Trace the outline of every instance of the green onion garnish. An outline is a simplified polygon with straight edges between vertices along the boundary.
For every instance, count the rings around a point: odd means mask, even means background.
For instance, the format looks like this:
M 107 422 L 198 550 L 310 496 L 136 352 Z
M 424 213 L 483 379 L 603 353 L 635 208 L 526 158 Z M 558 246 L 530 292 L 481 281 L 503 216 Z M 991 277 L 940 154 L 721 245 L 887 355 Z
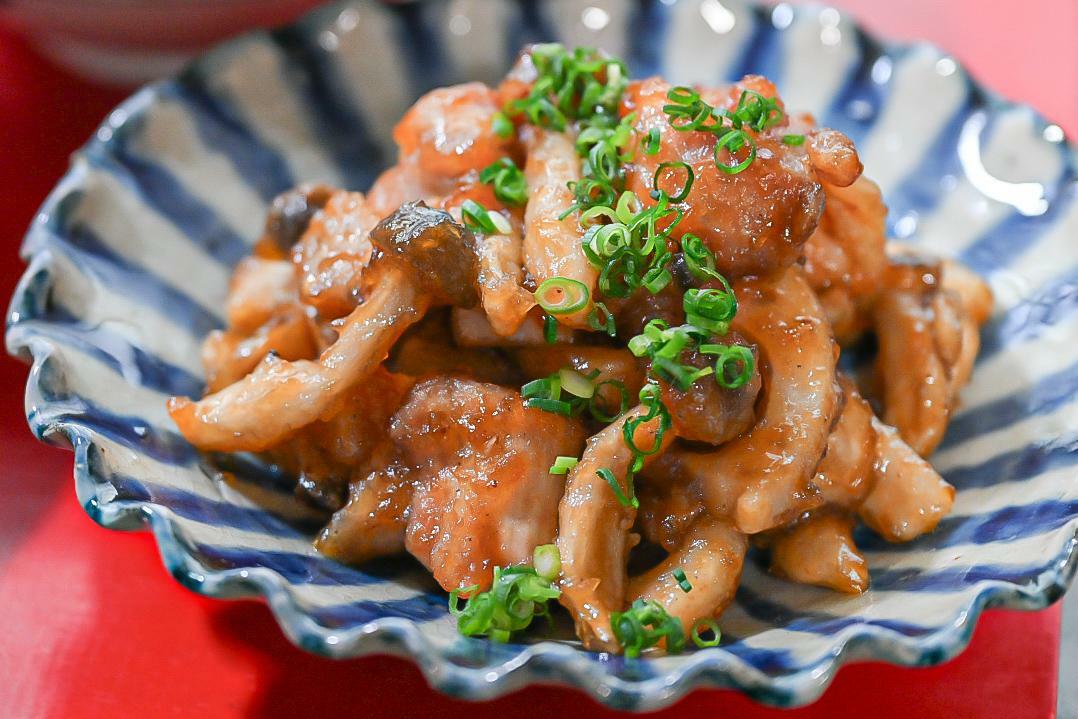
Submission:
M 739 345 L 704 344 L 700 346 L 699 350 L 702 354 L 717 355 L 715 366 L 715 374 L 716 380 L 724 389 L 737 389 L 747 384 L 751 379 L 755 370 L 755 362 L 753 354 L 749 348 Z
M 716 261 L 714 255 L 699 237 L 691 233 L 687 233 L 681 237 L 682 254 L 688 269 L 693 276 L 700 280 L 717 279 L 725 281 L 716 269 Z
M 628 419 L 623 426 L 623 438 L 625 443 L 635 456 L 631 473 L 639 471 L 643 464 L 643 458 L 655 454 L 660 450 L 666 431 L 670 429 L 672 422 L 669 412 L 661 400 L 661 392 L 657 384 L 649 381 L 641 390 L 639 394 L 640 403 L 648 409 L 646 414 Z M 653 420 L 657 417 L 661 420 L 651 447 L 644 449 L 637 446 L 635 442 L 635 432 L 640 425 Z
M 557 340 L 558 326 L 557 320 L 551 315 L 545 314 L 543 318 L 544 328 L 544 339 L 547 344 L 555 344 Z
M 492 640 L 503 643 L 508 642 L 513 634 L 528 627 L 536 616 L 549 616 L 548 601 L 560 597 L 560 591 L 551 585 L 551 580 L 541 575 L 532 567 L 514 566 L 505 568 L 495 567 L 492 585 L 489 590 L 480 592 L 478 585 L 455 589 L 449 593 L 449 611 L 457 620 L 458 633 L 465 636 L 489 636 Z M 463 607 L 459 606 L 462 595 L 468 595 Z M 543 568 L 549 570 L 549 565 Z
M 585 284 L 573 279 L 562 277 L 555 277 L 546 280 L 540 285 L 534 294 L 537 304 L 550 315 L 562 315 L 571 314 L 585 308 L 590 300 L 590 292 Z
M 492 128 L 495 134 L 502 139 L 506 139 L 512 136 L 514 132 L 514 125 L 504 113 L 499 111 L 494 114 L 492 121 Z
M 652 196 L 658 199 L 660 190 L 659 185 L 660 179 L 664 170 L 671 169 L 682 169 L 686 174 L 686 178 L 681 190 L 675 195 L 668 193 L 670 202 L 681 202 L 687 197 L 694 181 L 695 176 L 692 168 L 688 163 L 681 161 L 675 161 L 671 162 L 664 162 L 659 164 L 653 176 L 653 185 Z
M 748 167 L 756 157 L 756 144 L 754 139 L 743 130 L 737 129 L 723 135 L 717 142 L 714 148 L 714 157 L 716 166 L 722 171 L 728 174 L 738 174 Z M 722 162 L 719 155 L 721 149 L 726 149 L 732 157 L 746 145 L 750 148 L 746 158 L 732 165 Z
M 527 201 L 527 188 L 523 173 L 510 158 L 503 157 L 482 170 L 479 175 L 480 182 L 493 185 L 494 193 L 498 200 L 508 205 L 523 206 Z
M 553 475 L 565 475 L 578 464 L 579 460 L 574 457 L 558 455 L 553 465 L 549 468 L 549 473 Z
M 692 630 L 691 635 L 692 641 L 700 648 L 714 647 L 719 645 L 721 638 L 721 633 L 715 618 L 707 617 L 696 622 Z M 701 631 L 706 632 L 711 632 L 713 638 L 709 639 L 704 639 L 701 635 Z
M 589 412 L 596 421 L 606 424 L 612 423 L 629 409 L 629 391 L 621 380 L 605 380 L 594 385 L 594 395 L 589 405 Z M 618 394 L 618 411 L 612 415 L 606 412 L 600 407 L 601 389 L 608 386 L 612 387 Z
M 679 86 L 670 89 L 667 94 L 670 104 L 664 105 L 663 110 L 668 116 L 670 125 L 679 131 L 706 131 L 715 135 L 714 159 L 717 167 L 728 174 L 738 174 L 748 167 L 756 157 L 756 143 L 754 138 L 746 132 L 744 127 L 758 133 L 781 122 L 785 116 L 777 101 L 750 90 L 743 91 L 734 110 L 718 109 L 705 102 L 698 93 L 688 87 Z M 750 148 L 746 158 L 734 164 L 723 162 L 720 156 L 720 150 L 725 150 L 732 155 L 746 147 Z
M 617 333 L 615 320 L 611 311 L 601 302 L 596 302 L 588 318 L 588 323 L 591 328 L 598 331 L 604 331 L 609 337 L 615 337 Z
M 629 492 L 628 496 L 623 492 L 617 479 L 611 470 L 607 468 L 601 468 L 597 471 L 597 475 L 605 481 L 611 488 L 614 493 L 617 500 L 623 506 L 637 508 L 639 507 L 639 502 L 633 489 L 632 474 L 628 475 L 627 482 Z
M 562 389 L 570 394 L 582 399 L 589 399 L 594 396 L 595 389 L 595 385 L 586 377 L 579 372 L 571 368 L 567 367 L 559 370 L 558 375 L 560 379 Z
M 547 544 L 536 547 L 533 553 L 533 566 L 538 576 L 548 581 L 553 583 L 559 575 L 561 568 L 560 552 L 555 544 Z
M 680 588 L 687 593 L 692 590 L 692 585 L 689 581 L 683 569 L 679 567 L 673 570 L 672 574 L 673 578 L 677 581 Z
M 503 215 L 497 212 L 490 212 L 481 204 L 469 199 L 463 202 L 461 206 L 461 213 L 465 226 L 473 232 L 483 234 L 508 234 L 513 230 Z
M 728 330 L 730 322 L 737 313 L 737 299 L 727 284 L 727 290 L 690 288 L 683 297 L 683 304 L 686 315 L 686 320 L 689 324 L 719 335 L 725 335 Z
M 652 156 L 659 152 L 661 145 L 661 138 L 659 128 L 652 127 L 642 142 L 642 148 L 645 155 Z
M 805 136 L 798 134 L 788 134 L 783 136 L 782 141 L 785 145 L 792 146 L 801 146 L 805 141 Z
M 673 654 L 681 652 L 684 648 L 686 640 L 681 620 L 668 614 L 666 610 L 656 601 L 637 599 L 626 612 L 612 612 L 611 619 L 614 635 L 623 648 L 626 656 L 632 658 L 638 657 L 642 651 L 655 646 L 665 638 L 666 652 Z

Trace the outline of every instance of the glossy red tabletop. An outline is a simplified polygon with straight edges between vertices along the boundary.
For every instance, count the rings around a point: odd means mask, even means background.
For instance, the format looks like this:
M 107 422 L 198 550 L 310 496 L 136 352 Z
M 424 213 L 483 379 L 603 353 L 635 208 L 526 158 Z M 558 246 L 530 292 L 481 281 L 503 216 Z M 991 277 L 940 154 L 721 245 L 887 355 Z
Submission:
M 221 602 L 191 594 L 165 574 L 150 535 L 113 532 L 96 526 L 76 503 L 71 476 L 72 454 L 37 443 L 26 428 L 21 398 L 27 368 L 12 359 L 0 359 L 0 497 L 0 717 L 201 717 L 487 717 L 614 716 L 577 693 L 557 688 L 532 688 L 484 705 L 450 700 L 428 689 L 418 671 L 404 660 L 376 657 L 337 663 L 306 654 L 288 644 L 263 605 L 253 602 Z M 733 692 L 699 691 L 660 715 L 674 717 L 905 718 L 1042 718 L 1055 716 L 1060 617 L 1059 606 L 1037 613 L 990 611 L 984 616 L 966 653 L 944 666 L 920 670 L 863 663 L 843 669 L 829 691 L 815 705 L 789 712 L 764 708 Z M 926 0 L 837 2 L 878 33 L 897 39 L 926 38 L 949 49 L 991 87 L 1014 99 L 1030 102 L 1074 137 L 1078 132 L 1078 54 L 1074 49 L 1078 4 L 1070 0 L 1025 2 L 1019 12 L 1013 4 L 963 0 L 942 3 Z M 125 92 L 90 85 L 50 66 L 10 31 L 0 27 L 0 235 L 5 261 L 0 264 L 0 294 L 8 297 L 22 269 L 15 250 L 35 210 L 66 167 L 67 159 Z

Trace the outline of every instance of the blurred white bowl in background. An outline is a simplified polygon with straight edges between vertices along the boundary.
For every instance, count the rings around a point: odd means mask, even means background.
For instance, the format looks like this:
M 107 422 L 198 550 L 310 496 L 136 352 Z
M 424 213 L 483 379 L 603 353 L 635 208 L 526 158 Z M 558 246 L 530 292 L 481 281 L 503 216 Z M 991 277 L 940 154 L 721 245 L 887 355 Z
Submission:
M 41 52 L 62 65 L 86 77 L 111 84 L 131 85 L 170 75 L 201 50 L 222 39 L 253 28 L 274 26 L 286 23 L 325 0 L 9 0 L 0 4 L 0 16 L 28 35 Z

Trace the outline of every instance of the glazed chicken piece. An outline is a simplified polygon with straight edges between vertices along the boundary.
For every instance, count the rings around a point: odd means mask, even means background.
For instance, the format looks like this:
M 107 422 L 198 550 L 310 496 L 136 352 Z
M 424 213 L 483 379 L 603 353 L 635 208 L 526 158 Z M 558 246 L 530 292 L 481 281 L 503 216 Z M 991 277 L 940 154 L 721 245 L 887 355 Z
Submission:
M 416 482 L 405 538 L 407 550 L 432 571 L 437 581 L 447 590 L 477 585 L 484 589 L 490 586 L 494 567 L 528 563 L 536 546 L 553 542 L 557 527 L 558 506 L 565 480 L 548 471 L 558 455 L 577 456 L 586 436 L 580 422 L 559 415 L 525 407 L 518 393 L 498 386 L 443 376 L 417 384 L 393 420 L 390 432 L 408 466 L 414 467 Z
M 300 306 L 291 306 L 281 310 L 247 336 L 233 330 L 215 330 L 208 334 L 202 346 L 202 360 L 206 375 L 207 391 L 216 392 L 243 378 L 251 372 L 269 355 L 288 361 L 309 360 L 318 355 L 313 323 Z
M 638 406 L 588 440 L 583 456 L 570 472 L 558 512 L 558 544 L 562 565 L 559 587 L 562 593 L 559 601 L 571 614 L 579 637 L 587 649 L 595 651 L 620 651 L 610 621 L 610 613 L 624 609 L 628 579 L 626 567 L 629 551 L 638 541 L 631 532 L 637 509 L 620 502 L 612 487 L 597 472 L 607 468 L 618 481 L 621 493 L 628 498 L 631 493 L 625 481 L 634 456 L 623 438 L 624 422 L 647 414 L 646 407 Z M 654 448 L 660 425 L 659 418 L 638 425 L 633 436 L 635 445 L 642 448 Z M 659 453 L 672 441 L 672 431 L 663 435 Z
M 405 531 L 410 516 L 414 482 L 411 470 L 393 460 L 384 467 L 373 471 L 362 480 L 353 482 L 349 488 L 348 503 L 334 514 L 330 522 L 316 538 L 315 545 L 323 554 L 343 563 L 357 565 L 380 557 L 396 555 L 405 551 Z
M 887 264 L 885 248 L 885 221 L 887 209 L 877 186 L 869 179 L 862 177 L 846 188 L 824 182 L 823 186 L 826 202 L 819 225 L 804 247 L 806 277 L 816 292 L 839 341 L 845 343 L 852 341 L 870 325 L 870 303 L 877 292 Z
M 675 450 L 661 460 L 659 469 L 699 486 L 706 507 L 713 516 L 731 517 L 739 530 L 749 535 L 772 528 L 818 503 L 818 492 L 810 481 L 825 450 L 831 427 L 842 405 L 835 364 L 836 347 L 820 305 L 798 269 L 793 267 L 773 279 L 744 281 L 734 285 L 740 308 L 731 327 L 759 347 L 763 392 L 755 426 L 711 453 Z
M 882 537 L 893 542 L 909 541 L 934 529 L 942 517 L 949 513 L 953 502 L 955 490 L 919 455 L 901 438 L 896 430 L 873 418 L 873 424 L 877 438 L 873 488 L 859 509 L 859 515 L 862 521 Z
M 524 173 L 529 193 L 524 219 L 525 231 L 523 243 L 524 266 L 538 284 L 554 277 L 562 277 L 582 282 L 593 296 L 598 272 L 588 261 L 581 246 L 582 231 L 578 211 L 561 218 L 574 204 L 574 197 L 567 184 L 581 179 L 581 167 L 572 136 L 528 126 L 524 138 L 527 155 Z M 557 316 L 558 321 L 572 328 L 588 329 L 587 317 L 593 307 L 590 301 L 585 307 L 575 313 Z
M 451 315 L 453 338 L 458 346 L 478 348 L 535 348 L 547 346 L 545 335 L 544 321 L 539 313 L 533 312 L 526 316 L 517 331 L 507 336 L 500 335 L 494 330 L 486 313 L 480 310 L 453 308 Z M 574 331 L 558 323 L 555 338 L 557 344 L 575 342 Z
M 779 127 L 755 135 L 757 150 L 755 160 L 742 172 L 730 175 L 715 166 L 715 134 L 702 131 L 678 131 L 671 126 L 663 107 L 671 102 L 666 95 L 671 86 L 656 77 L 630 83 L 622 104 L 621 116 L 636 112 L 636 137 L 645 138 L 653 127 L 661 132 L 662 142 L 658 153 L 649 156 L 638 149 L 632 162 L 626 165 L 627 187 L 647 205 L 655 203 L 649 197 L 656 169 L 663 162 L 686 162 L 693 168 L 695 180 L 687 200 L 670 206 L 686 212 L 676 231 L 698 235 L 715 255 L 718 270 L 729 278 L 776 271 L 799 260 L 802 246 L 815 229 L 823 209 L 824 197 L 806 147 L 791 147 L 782 143 L 783 128 Z M 711 104 L 734 110 L 743 89 L 754 90 L 769 98 L 776 95 L 773 85 L 762 78 L 750 76 L 728 90 L 705 94 Z M 668 189 L 672 195 L 679 189 L 672 184 Z M 680 177 L 670 182 L 684 182 Z
M 755 419 L 754 407 L 761 385 L 760 372 L 755 372 L 746 384 L 736 389 L 725 389 L 710 376 L 697 381 L 684 391 L 671 384 L 662 383 L 662 398 L 672 417 L 674 431 L 681 439 L 713 445 L 720 445 L 740 435 L 751 427 Z M 701 368 L 714 364 L 714 358 L 690 350 L 679 359 L 681 363 Z M 723 338 L 723 343 L 747 346 L 748 342 L 735 333 L 731 333 Z
M 523 375 L 506 353 L 492 348 L 461 347 L 454 342 L 449 324 L 449 312 L 447 307 L 431 312 L 419 323 L 407 331 L 393 347 L 387 364 L 393 371 L 412 376 L 425 378 L 437 375 L 449 375 L 502 385 L 519 387 L 524 380 Z
M 377 226 L 370 236 L 380 251 L 379 261 L 366 272 L 370 288 L 364 301 L 341 324 L 338 339 L 316 359 L 288 362 L 268 354 L 251 375 L 197 402 L 176 396 L 169 401 L 169 413 L 188 441 L 203 450 L 228 451 L 265 451 L 309 423 L 332 416 L 338 402 L 366 379 L 387 356 L 391 347 L 406 329 L 420 319 L 430 306 L 449 305 L 473 306 L 478 300 L 475 288 L 477 267 L 473 236 L 444 213 L 418 204 L 407 204 Z
M 299 302 L 297 281 L 290 262 L 265 259 L 251 256 L 241 261 L 234 271 L 225 308 L 229 329 L 212 331 L 203 342 L 202 359 L 209 391 L 216 391 L 242 378 L 270 353 L 287 360 L 309 359 L 317 355 L 313 323 Z
M 822 500 L 827 504 L 848 509 L 856 509 L 871 489 L 874 477 L 873 464 L 876 457 L 876 434 L 872 424 L 874 417 L 873 410 L 861 396 L 852 380 L 847 375 L 840 375 L 840 382 L 845 400 L 840 414 L 828 438 L 826 452 L 817 467 L 813 483 L 819 491 Z
M 268 456 L 277 464 L 297 477 L 299 493 L 321 506 L 334 511 L 344 503 L 348 482 L 364 476 L 379 465 L 378 450 L 386 440 L 389 422 L 414 382 L 409 376 L 390 373 L 380 366 L 361 384 L 342 397 L 336 406 L 330 410 L 328 418 L 311 423 L 268 452 Z
M 452 180 L 474 170 L 480 170 L 501 158 L 513 153 L 512 140 L 500 138 L 493 130 L 493 117 L 501 108 L 494 90 L 479 82 L 470 82 L 463 84 L 432 90 L 419 99 L 409 110 L 394 129 L 393 135 L 402 159 L 414 158 L 429 185 L 435 185 L 438 180 Z
M 717 618 L 734 599 L 740 579 L 748 543 L 746 536 L 738 531 L 726 521 L 702 515 L 690 526 L 680 547 L 656 567 L 633 579 L 629 587 L 629 596 L 633 599 L 655 600 L 672 616 L 680 619 L 687 638 L 701 620 Z M 687 593 L 680 585 L 673 571 L 681 568 L 692 587 Z
M 874 303 L 874 321 L 879 347 L 875 376 L 881 388 L 884 421 L 893 426 L 919 455 L 928 456 L 942 439 L 951 412 L 957 404 L 959 391 L 968 380 L 980 344 L 978 318 L 986 318 L 991 308 L 991 296 L 986 285 L 955 264 L 946 265 L 909 254 L 900 254 L 893 257 L 884 278 L 884 287 Z
M 292 260 L 300 280 L 300 294 L 303 301 L 316 309 L 323 320 L 331 320 L 344 316 L 354 309 L 360 298 L 364 270 L 370 262 L 374 250 L 369 235 L 381 217 L 369 205 L 361 193 L 341 191 L 332 194 L 323 207 L 314 213 L 301 237 L 292 249 Z
M 868 564 L 855 544 L 852 534 L 854 523 L 850 517 L 833 512 L 823 511 L 810 513 L 799 521 L 776 532 L 770 539 L 772 573 L 798 583 L 821 586 L 849 594 L 859 594 L 867 590 L 869 583 Z

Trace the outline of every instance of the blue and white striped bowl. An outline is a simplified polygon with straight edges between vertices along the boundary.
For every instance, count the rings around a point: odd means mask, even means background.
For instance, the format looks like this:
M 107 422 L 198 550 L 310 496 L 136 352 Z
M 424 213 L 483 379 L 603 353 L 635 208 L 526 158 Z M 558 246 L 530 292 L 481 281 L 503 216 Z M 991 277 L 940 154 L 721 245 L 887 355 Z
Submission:
M 814 700 L 846 659 L 875 659 L 910 665 L 938 663 L 962 650 L 985 606 L 1039 609 L 1060 596 L 1074 573 L 1078 524 L 1078 212 L 1075 158 L 1058 127 L 979 88 L 951 58 L 930 46 L 884 46 L 832 9 L 763 9 L 732 0 L 492 2 L 487 0 L 391 6 L 359 1 L 322 10 L 290 28 L 242 37 L 202 57 L 179 77 L 145 88 L 114 111 L 78 156 L 29 229 L 22 254 L 30 264 L 13 300 L 7 331 L 7 348 L 33 362 L 26 399 L 29 424 L 41 439 L 74 446 L 77 494 L 91 516 L 106 527 L 153 530 L 170 573 L 194 591 L 217 597 L 264 596 L 289 638 L 306 649 L 335 657 L 384 652 L 413 657 L 433 685 L 453 695 L 485 699 L 537 681 L 574 685 L 614 707 L 646 709 L 665 705 L 696 686 L 736 687 L 765 702 L 787 706 Z M 953 513 L 935 533 L 906 545 L 888 545 L 867 533 L 859 538 L 872 568 L 872 591 L 860 598 L 784 583 L 750 562 L 736 604 L 723 616 L 724 646 L 680 656 L 632 660 L 585 652 L 568 639 L 501 645 L 456 636 L 443 595 L 408 561 L 355 570 L 320 557 L 310 548 L 302 517 L 290 517 L 284 480 L 251 469 L 225 481 L 177 434 L 164 409 L 168 395 L 200 393 L 199 343 L 204 333 L 219 326 L 230 267 L 249 251 L 273 195 L 299 182 L 317 180 L 363 189 L 393 156 L 389 129 L 415 97 L 430 88 L 471 78 L 495 83 L 521 44 L 546 39 L 600 46 L 627 59 L 636 76 L 661 72 L 679 83 L 717 83 L 757 71 L 775 79 L 790 107 L 807 110 L 857 140 L 868 172 L 886 192 L 892 235 L 962 259 L 991 280 L 1000 306 L 985 331 L 978 367 L 935 463 L 959 490 Z

